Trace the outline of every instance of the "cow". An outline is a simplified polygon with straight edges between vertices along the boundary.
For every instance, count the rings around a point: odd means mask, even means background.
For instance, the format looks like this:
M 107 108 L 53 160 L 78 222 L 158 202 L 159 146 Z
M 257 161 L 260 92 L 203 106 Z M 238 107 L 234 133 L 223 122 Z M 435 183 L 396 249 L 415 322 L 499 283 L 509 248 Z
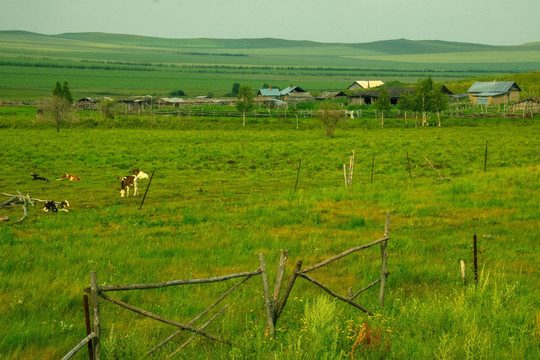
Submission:
M 148 179 L 148 174 L 144 172 L 139 170 L 140 169 L 135 169 L 131 172 L 135 175 L 136 175 L 138 180 L 144 179 Z
M 124 193 L 128 198 L 129 196 L 129 188 L 132 187 L 134 188 L 133 195 L 134 196 L 138 195 L 137 180 L 137 176 L 133 175 L 128 176 L 116 178 L 121 181 L 121 187 L 120 191 L 121 197 L 124 197 Z
M 69 207 L 70 206 L 68 201 L 64 199 L 64 201 L 57 203 L 54 201 L 46 201 L 44 206 L 43 211 L 48 212 L 56 212 L 61 211 L 68 212 L 67 207 Z
M 33 176 L 33 180 L 38 180 L 47 182 L 51 182 L 49 180 L 34 173 L 33 173 L 29 175 Z
M 60 177 L 61 178 L 56 180 L 60 180 L 67 179 L 70 181 L 77 181 L 82 180 L 81 178 L 76 175 L 72 174 L 73 175 L 68 174 L 64 174 Z

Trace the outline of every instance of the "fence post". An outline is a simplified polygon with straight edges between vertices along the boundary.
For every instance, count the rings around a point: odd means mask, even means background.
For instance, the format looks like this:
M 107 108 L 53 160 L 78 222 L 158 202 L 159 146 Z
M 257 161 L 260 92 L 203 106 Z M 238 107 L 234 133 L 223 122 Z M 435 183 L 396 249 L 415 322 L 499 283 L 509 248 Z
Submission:
M 259 254 L 259 259 L 261 271 L 261 275 L 263 283 L 263 287 L 265 300 L 265 304 L 267 316 L 267 323 L 265 333 L 265 335 L 270 335 L 273 339 L 274 335 L 274 325 L 273 318 L 274 320 L 273 312 L 274 314 L 273 308 L 274 308 L 272 300 L 270 298 L 268 282 L 265 263 L 264 261 L 264 257 L 262 253 Z
M 93 339 L 94 359 L 96 360 L 100 360 L 100 330 L 99 307 L 98 284 L 97 279 L 97 275 L 95 271 L 91 271 L 90 274 L 91 288 L 91 292 L 93 312 L 93 317 L 94 333 L 96 334 L 96 338 Z
M 384 293 L 385 285 L 387 274 L 387 260 L 388 256 L 387 251 L 387 241 L 389 240 L 384 240 L 381 244 L 381 251 L 382 261 L 381 274 L 380 297 L 380 305 L 382 309 L 384 306 Z M 389 230 L 390 212 L 387 212 L 386 220 L 385 225 L 385 232 L 384 237 L 387 238 L 388 236 Z

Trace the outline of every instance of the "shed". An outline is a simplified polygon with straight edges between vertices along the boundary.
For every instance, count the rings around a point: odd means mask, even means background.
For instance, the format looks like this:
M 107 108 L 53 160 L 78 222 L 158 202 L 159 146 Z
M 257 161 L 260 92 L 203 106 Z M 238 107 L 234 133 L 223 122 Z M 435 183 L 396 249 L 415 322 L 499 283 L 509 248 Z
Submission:
M 513 81 L 494 81 L 492 82 L 475 82 L 468 90 L 469 97 L 473 104 L 488 105 L 496 105 L 513 101 L 519 101 L 519 93 L 521 90 L 517 84 Z
M 384 85 L 384 82 L 380 80 L 358 80 L 351 84 L 348 88 L 348 90 L 351 90 L 366 89 L 378 87 Z

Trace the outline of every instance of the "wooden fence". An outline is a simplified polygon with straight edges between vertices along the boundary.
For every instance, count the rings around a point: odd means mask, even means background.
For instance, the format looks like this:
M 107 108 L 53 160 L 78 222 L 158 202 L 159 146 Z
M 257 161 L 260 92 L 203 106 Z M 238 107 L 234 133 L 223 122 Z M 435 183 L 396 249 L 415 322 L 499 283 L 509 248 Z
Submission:
M 156 283 L 121 285 L 107 285 L 99 286 L 96 272 L 90 271 L 90 287 L 83 290 L 91 295 L 93 318 L 93 332 L 87 327 L 87 336 L 65 356 L 63 360 L 69 359 L 83 347 L 88 344 L 90 348 L 90 359 L 100 360 L 101 337 L 100 298 L 123 308 L 158 321 L 165 323 L 177 328 L 172 334 L 146 353 L 148 357 L 185 331 L 191 332 L 192 336 L 167 357 L 172 357 L 193 340 L 197 335 L 232 346 L 233 342 L 205 331 L 206 327 L 226 310 L 229 304 L 225 305 L 218 311 L 205 323 L 197 328 L 194 324 L 218 305 L 231 293 L 252 277 L 261 276 L 265 300 L 265 307 L 267 316 L 265 335 L 274 337 L 276 324 L 286 304 L 290 294 L 298 277 L 302 278 L 322 289 L 332 296 L 360 310 L 369 315 L 373 315 L 372 311 L 354 301 L 357 296 L 372 287 L 380 283 L 379 300 L 382 309 L 384 302 L 384 294 L 387 275 L 387 249 L 390 213 L 387 213 L 384 236 L 378 240 L 346 250 L 321 262 L 302 269 L 302 260 L 297 262 L 287 283 L 282 291 L 283 282 L 288 256 L 288 250 L 282 250 L 273 294 L 270 294 L 266 267 L 263 254 L 259 254 L 259 268 L 253 271 L 233 274 L 210 278 L 178 280 Z M 232 286 L 203 311 L 192 319 L 184 323 L 169 319 L 134 306 L 105 294 L 109 292 L 154 289 L 175 286 L 203 284 L 227 281 L 240 278 L 242 279 Z M 381 273 L 377 279 L 353 294 L 350 290 L 348 295 L 340 295 L 326 286 L 306 274 L 356 252 L 379 244 L 381 249 Z M 88 308 L 86 306 L 86 318 L 89 319 Z

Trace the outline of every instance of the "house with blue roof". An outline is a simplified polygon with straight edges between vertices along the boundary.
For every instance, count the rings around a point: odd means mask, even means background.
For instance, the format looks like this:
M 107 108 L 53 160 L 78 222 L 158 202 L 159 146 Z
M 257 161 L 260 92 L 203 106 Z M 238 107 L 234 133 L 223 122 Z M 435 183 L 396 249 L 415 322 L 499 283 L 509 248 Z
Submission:
M 468 89 L 469 99 L 476 105 L 497 105 L 510 102 L 519 101 L 521 89 L 514 81 L 495 81 L 491 82 L 476 82 Z

